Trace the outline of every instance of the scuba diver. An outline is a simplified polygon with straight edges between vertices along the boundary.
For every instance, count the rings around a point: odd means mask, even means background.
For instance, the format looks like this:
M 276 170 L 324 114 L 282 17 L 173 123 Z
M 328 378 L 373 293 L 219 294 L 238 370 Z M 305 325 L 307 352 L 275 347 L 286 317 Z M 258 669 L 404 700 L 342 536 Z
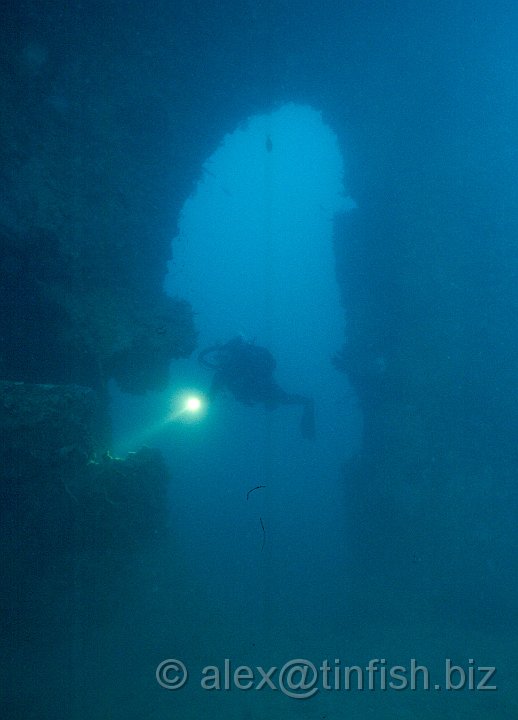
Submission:
M 267 349 L 246 341 L 240 335 L 223 344 L 211 346 L 202 351 L 197 358 L 204 367 L 215 370 L 209 394 L 211 401 L 224 389 L 229 390 L 239 402 L 251 406 L 261 402 L 270 411 L 281 405 L 301 405 L 303 409 L 300 425 L 301 434 L 304 438 L 312 439 L 315 433 L 314 410 L 314 400 L 301 395 L 288 393 L 281 388 L 274 379 L 276 361 Z

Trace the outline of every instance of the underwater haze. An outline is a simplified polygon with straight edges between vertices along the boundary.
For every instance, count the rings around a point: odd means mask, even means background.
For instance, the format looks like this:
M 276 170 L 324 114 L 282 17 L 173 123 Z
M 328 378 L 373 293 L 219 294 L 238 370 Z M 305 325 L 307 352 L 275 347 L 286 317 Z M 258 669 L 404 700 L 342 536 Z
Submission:
M 518 324 L 518 9 L 503 0 L 395 2 L 250 0 L 125 2 L 21 0 L 3 11 L 0 196 L 0 373 L 2 593 L 0 599 L 0 715 L 11 720 L 166 720 L 298 718 L 321 720 L 514 720 L 517 716 L 518 546 Z
M 342 477 L 344 460 L 358 449 L 361 418 L 354 392 L 331 362 L 344 339 L 345 324 L 336 275 L 333 245 L 334 214 L 352 211 L 355 203 L 344 194 L 344 163 L 335 137 L 314 109 L 289 104 L 268 115 L 255 117 L 224 139 L 221 146 L 205 164 L 200 184 L 182 210 L 179 236 L 173 240 L 173 259 L 165 284 L 166 292 L 188 299 L 198 316 L 199 348 L 224 343 L 240 333 L 247 343 L 268 347 L 276 359 L 276 377 L 283 387 L 312 396 L 316 406 L 316 437 L 308 441 L 298 431 L 300 407 L 288 406 L 272 410 L 240 403 L 228 392 L 210 401 L 207 397 L 212 374 L 194 358 L 179 363 L 169 391 L 140 401 L 114 395 L 112 410 L 122 449 L 140 413 L 158 414 L 171 405 L 171 420 L 146 441 L 159 446 L 176 472 L 170 495 L 176 535 L 193 572 L 192 582 L 203 584 L 205 601 L 173 610 L 179 626 L 190 630 L 183 642 L 184 654 L 195 666 L 200 659 L 224 652 L 249 663 L 273 652 L 276 664 L 284 654 L 300 654 L 304 644 L 316 650 L 321 642 L 336 644 L 335 632 L 342 622 L 344 587 L 338 568 L 345 565 L 344 519 Z M 202 398 L 199 418 L 182 410 L 188 393 Z M 252 696 L 238 713 L 256 704 Z

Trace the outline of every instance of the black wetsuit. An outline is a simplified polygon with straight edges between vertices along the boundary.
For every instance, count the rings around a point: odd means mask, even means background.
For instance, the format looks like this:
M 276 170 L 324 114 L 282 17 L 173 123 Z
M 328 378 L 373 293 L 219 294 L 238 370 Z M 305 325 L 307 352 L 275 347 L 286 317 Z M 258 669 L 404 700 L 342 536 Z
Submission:
M 304 437 L 310 438 L 314 436 L 314 407 L 313 400 L 301 395 L 288 393 L 281 388 L 275 380 L 274 375 L 276 361 L 267 349 L 245 341 L 240 337 L 235 337 L 224 345 L 210 347 L 200 353 L 199 359 L 202 364 L 215 370 L 209 396 L 213 400 L 222 389 L 228 389 L 237 400 L 247 405 L 264 404 L 266 408 L 272 410 L 281 405 L 303 405 L 303 413 L 300 428 Z

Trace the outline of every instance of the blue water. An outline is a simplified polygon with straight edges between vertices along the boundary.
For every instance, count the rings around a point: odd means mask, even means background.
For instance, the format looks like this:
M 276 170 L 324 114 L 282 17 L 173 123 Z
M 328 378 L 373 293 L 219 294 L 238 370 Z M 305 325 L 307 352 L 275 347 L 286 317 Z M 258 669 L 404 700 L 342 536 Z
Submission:
M 167 292 L 189 299 L 197 313 L 200 349 L 243 332 L 249 340 L 268 347 L 277 359 L 277 378 L 284 388 L 316 398 L 317 433 L 314 441 L 303 440 L 298 431 L 300 408 L 287 406 L 268 413 L 262 406 L 244 407 L 228 394 L 207 405 L 205 398 L 211 374 L 194 359 L 175 364 L 175 381 L 166 393 L 142 401 L 121 397 L 114 390 L 113 413 L 121 447 L 131 435 L 132 420 L 144 404 L 149 416 L 168 403 L 181 411 L 184 388 L 200 393 L 205 406 L 198 418 L 181 414 L 146 441 L 160 445 L 174 472 L 171 487 L 172 518 L 180 551 L 188 563 L 191 586 L 188 603 L 175 610 L 175 649 L 190 666 L 221 664 L 227 657 L 234 664 L 282 663 L 290 656 L 317 652 L 320 646 L 338 652 L 337 638 L 343 625 L 345 548 L 342 474 L 344 460 L 358 449 L 362 420 L 353 390 L 330 362 L 346 333 L 335 269 L 332 232 L 334 215 L 351 211 L 356 204 L 344 192 L 344 163 L 335 138 L 318 113 L 307 106 L 286 105 L 273 114 L 248 119 L 246 127 L 223 139 L 221 147 L 207 161 L 197 190 L 184 206 L 178 238 L 173 239 L 173 261 L 165 285 Z M 259 703 L 262 712 L 274 712 L 275 700 L 267 691 L 235 700 L 222 698 L 220 712 L 241 716 Z M 205 706 L 204 694 L 197 693 L 200 713 Z M 300 147 L 305 147 L 304 161 L 298 161 Z
M 402 584 L 396 610 L 383 610 L 383 586 L 358 599 L 348 568 L 351 551 L 343 477 L 345 463 L 361 450 L 362 416 L 354 389 L 330 362 L 347 333 L 333 250 L 333 219 L 355 212 L 356 204 L 346 193 L 347 157 L 342 155 L 332 131 L 312 107 L 289 104 L 270 114 L 248 118 L 245 126 L 224 137 L 218 150 L 205 162 L 197 188 L 184 205 L 165 287 L 168 293 L 189 299 L 197 314 L 200 349 L 242 333 L 246 339 L 271 348 L 277 360 L 277 376 L 284 387 L 316 397 L 317 435 L 309 444 L 297 433 L 298 409 L 289 406 L 270 413 L 259 407 L 245 407 L 228 394 L 208 403 L 206 396 L 212 374 L 193 359 L 175 363 L 172 383 L 166 392 L 140 399 L 124 397 L 113 387 L 112 409 L 117 434 L 115 446 L 123 451 L 135 425 L 152 428 L 146 442 L 161 448 L 173 471 L 170 498 L 176 549 L 185 573 L 169 607 L 174 619 L 161 644 L 165 658 L 180 658 L 193 673 L 186 688 L 159 698 L 160 711 L 191 718 L 210 711 L 221 717 L 256 718 L 267 716 L 347 717 L 473 717 L 473 713 L 505 712 L 496 691 L 434 692 L 434 684 L 444 686 L 447 661 L 462 668 L 451 675 L 455 684 L 471 667 L 473 689 L 484 676 L 478 665 L 503 663 L 501 637 L 436 615 L 433 586 L 416 602 Z M 308 659 L 317 669 L 319 691 L 306 700 L 294 699 L 280 689 L 279 668 L 294 659 Z M 388 669 L 401 664 L 408 675 L 412 663 L 426 666 L 432 689 L 394 690 L 380 671 L 370 681 L 365 668 L 373 657 Z M 334 668 L 360 664 L 364 687 L 346 693 Z M 241 689 L 232 672 L 241 665 L 251 670 L 250 690 Z M 187 392 L 202 399 L 200 415 L 182 412 Z M 276 666 L 274 686 L 256 690 L 263 669 Z M 209 690 L 201 688 L 204 673 L 215 673 L 212 686 L 228 682 L 231 689 Z M 427 561 L 411 551 L 419 583 Z M 417 501 L 409 488 L 399 500 L 403 508 Z M 321 665 L 332 667 L 326 688 Z M 154 421 L 158 415 L 166 420 L 161 426 Z M 383 500 L 373 495 L 375 507 Z
M 518 176 L 517 7 L 507 0 L 393 2 L 260 0 L 121 2 L 115 0 L 19 1 L 3 8 L 0 195 L 0 381 L 22 384 L 28 400 L 16 408 L 7 389 L 1 399 L 2 531 L 5 561 L 1 603 L 4 657 L 0 664 L 0 715 L 11 720 L 142 720 L 262 720 L 269 718 L 412 720 L 513 720 L 518 716 L 517 655 L 517 445 Z M 315 438 L 300 434 L 301 406 L 247 405 L 227 391 L 209 399 L 213 372 L 198 361 L 199 351 L 237 336 L 273 354 L 278 385 L 315 401 Z M 80 438 L 55 444 L 60 420 L 53 384 L 93 387 L 105 415 Z M 180 314 L 176 299 L 188 301 L 197 335 L 175 324 Z M 47 399 L 48 416 L 31 403 L 33 382 Z M 65 425 L 83 426 L 67 405 Z M 189 396 L 201 404 L 193 412 L 185 406 Z

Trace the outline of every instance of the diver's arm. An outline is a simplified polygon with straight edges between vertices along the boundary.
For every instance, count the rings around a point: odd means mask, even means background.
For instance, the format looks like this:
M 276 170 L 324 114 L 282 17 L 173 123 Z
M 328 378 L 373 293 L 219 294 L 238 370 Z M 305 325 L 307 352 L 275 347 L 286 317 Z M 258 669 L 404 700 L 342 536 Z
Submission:
M 278 391 L 277 399 L 280 404 L 291 405 L 302 405 L 303 407 L 302 415 L 299 427 L 302 436 L 306 439 L 314 439 L 315 435 L 315 423 L 314 402 L 312 398 L 297 394 L 288 393 L 279 388 Z
M 279 388 L 278 387 L 277 400 L 279 404 L 292 405 L 301 405 L 306 406 L 313 403 L 313 400 L 305 396 L 297 394 L 292 393 L 288 393 Z

